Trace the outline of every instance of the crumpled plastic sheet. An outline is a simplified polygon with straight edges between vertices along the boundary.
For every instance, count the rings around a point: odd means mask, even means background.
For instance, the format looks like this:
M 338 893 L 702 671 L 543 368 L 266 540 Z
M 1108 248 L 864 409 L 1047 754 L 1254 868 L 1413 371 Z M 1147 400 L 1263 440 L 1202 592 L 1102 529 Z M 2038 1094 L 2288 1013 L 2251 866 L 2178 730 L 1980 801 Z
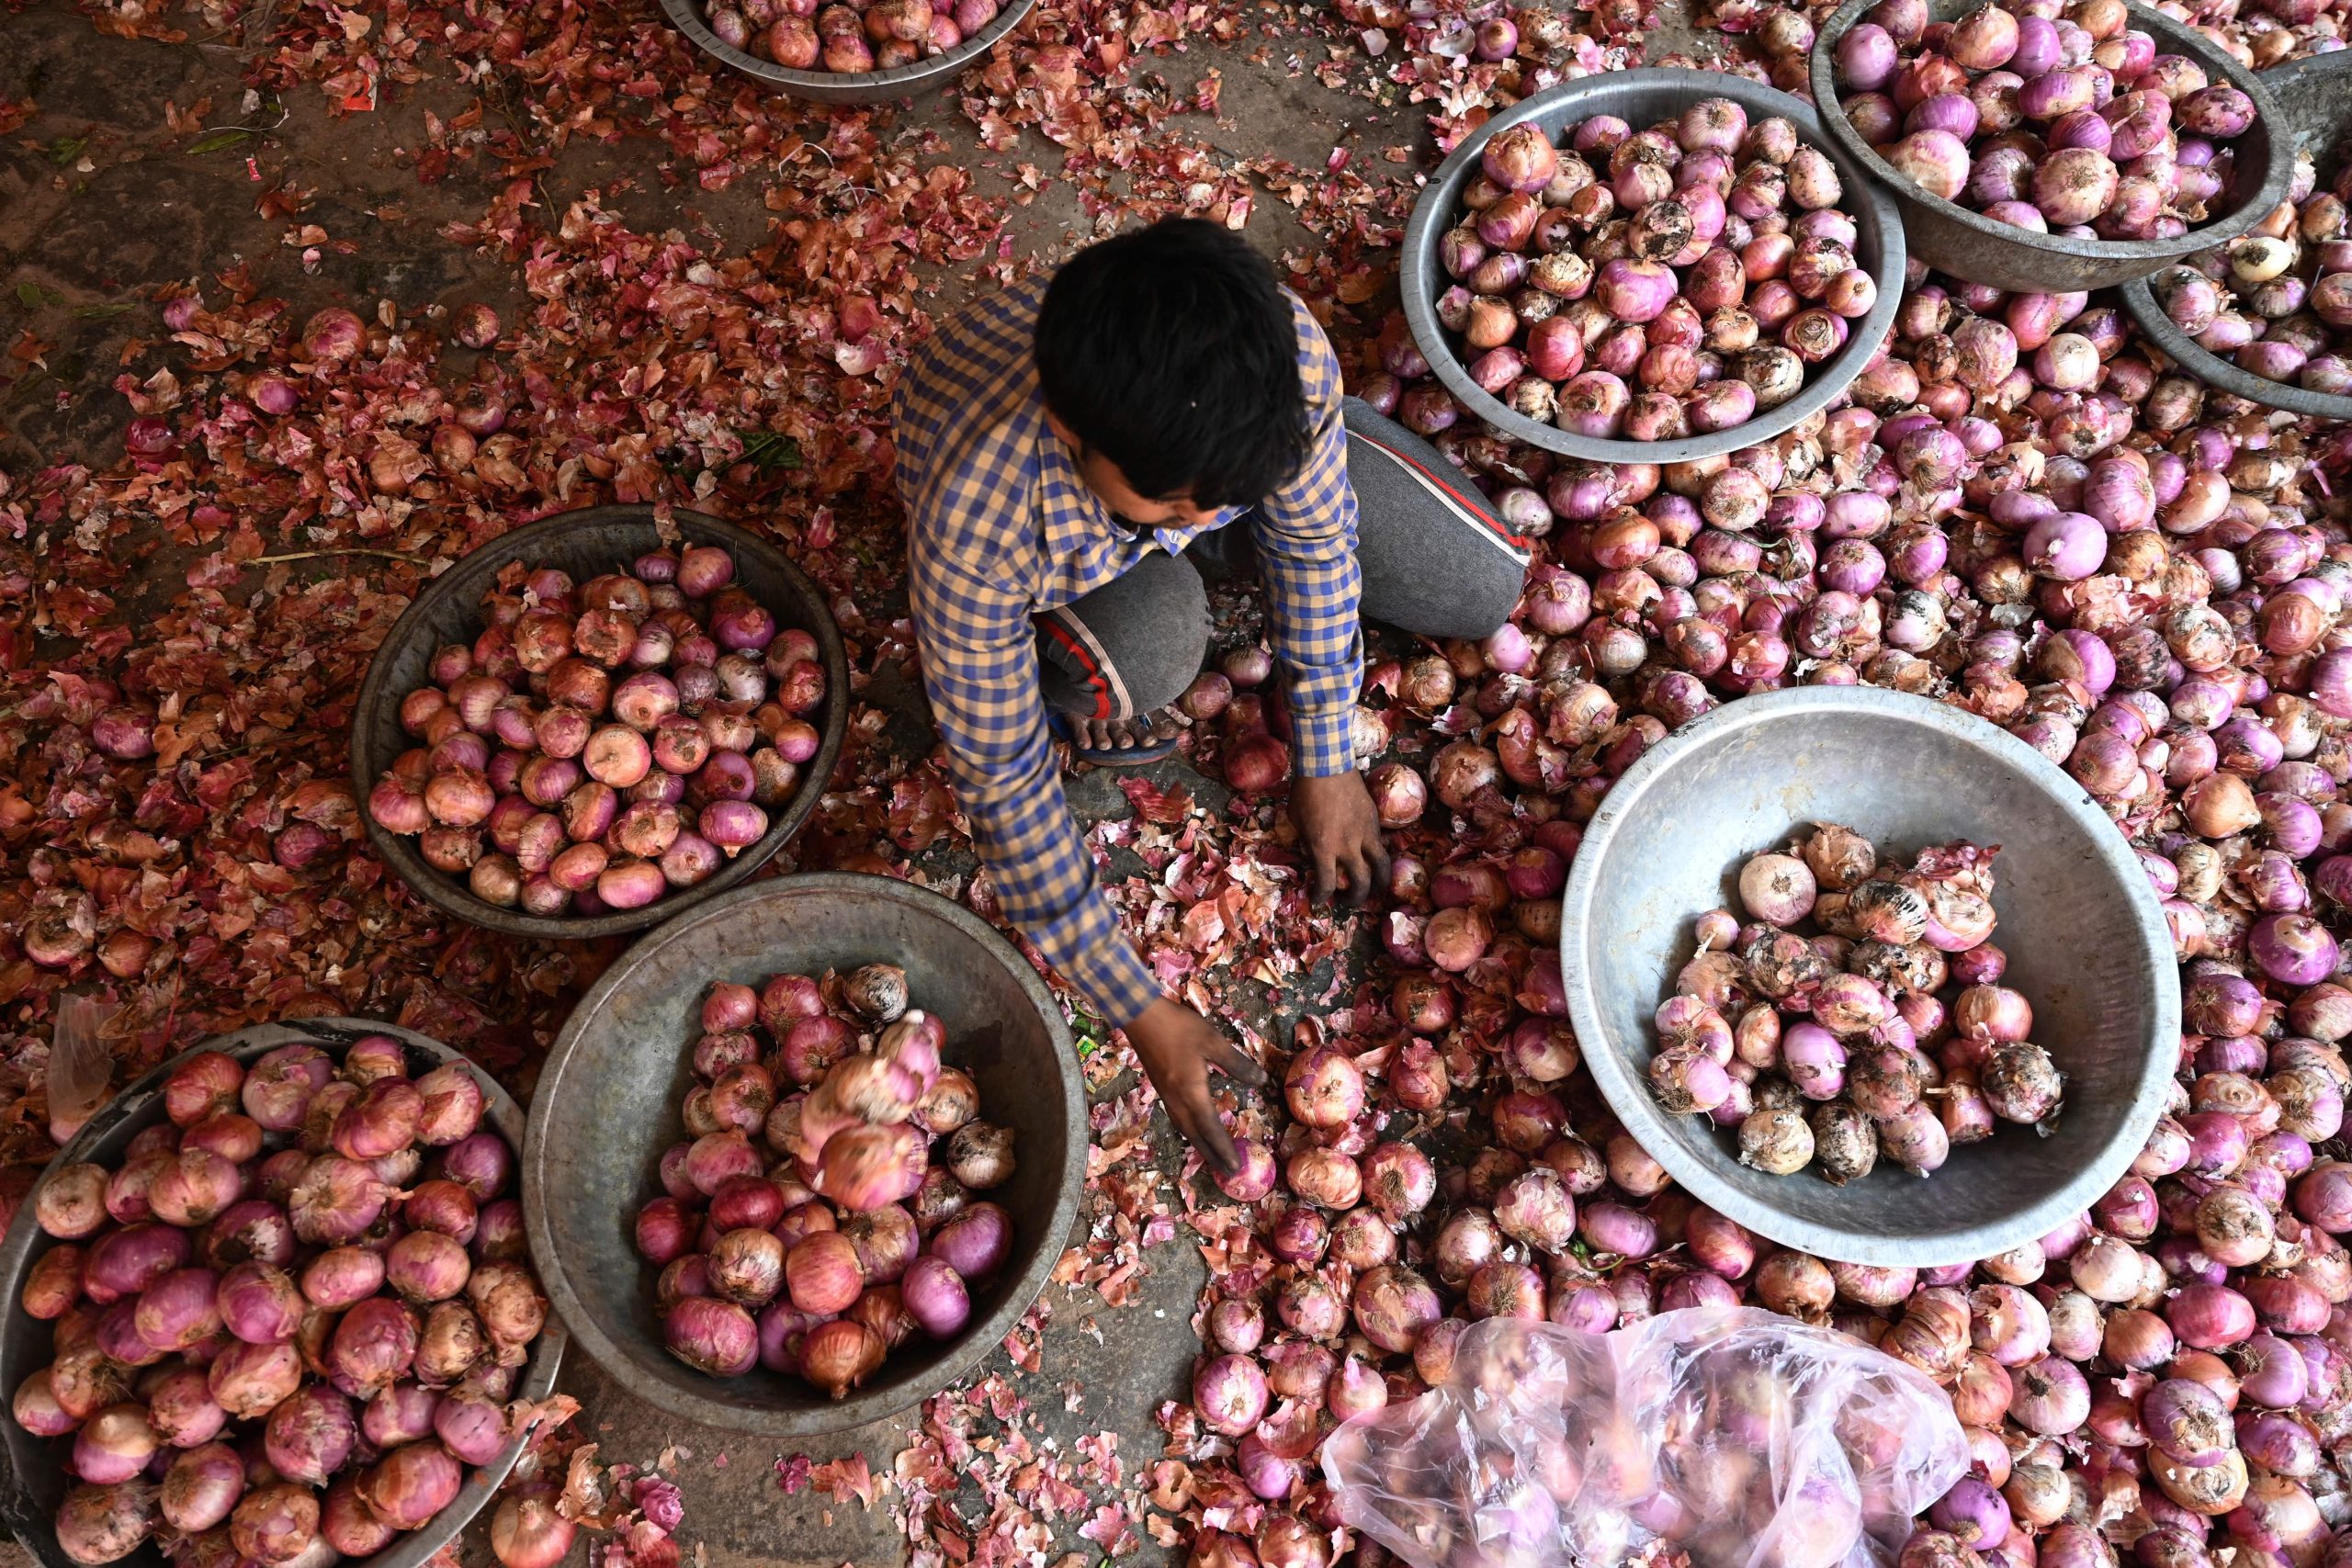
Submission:
M 1352 1418 L 1327 1441 L 1322 1462 L 1343 1517 L 1417 1568 L 1610 1568 L 1662 1539 L 1701 1568 L 1867 1568 L 1893 1562 L 1920 1513 L 1967 1472 L 1967 1448 L 1946 1393 L 1916 1371 L 1852 1337 L 1756 1309 L 1708 1307 L 1668 1313 L 1602 1336 L 1521 1320 L 1487 1319 L 1462 1335 L 1449 1382 L 1409 1403 Z

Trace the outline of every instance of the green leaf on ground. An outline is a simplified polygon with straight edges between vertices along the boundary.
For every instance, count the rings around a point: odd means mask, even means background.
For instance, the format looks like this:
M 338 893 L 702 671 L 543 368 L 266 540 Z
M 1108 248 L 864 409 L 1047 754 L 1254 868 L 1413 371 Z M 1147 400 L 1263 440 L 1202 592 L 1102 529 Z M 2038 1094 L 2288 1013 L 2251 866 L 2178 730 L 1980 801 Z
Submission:
M 72 164 L 88 145 L 89 138 L 85 136 L 74 137 L 59 137 L 49 145 L 48 154 L 52 164 L 61 168 Z
M 130 304 L 120 302 L 110 302 L 76 307 L 73 312 L 74 318 L 80 320 L 93 320 L 107 319 L 127 313 L 135 308 Z
M 254 133 L 242 127 L 229 127 L 208 132 L 187 149 L 188 155 L 201 155 L 234 147 L 252 138 Z
M 62 297 L 28 281 L 17 283 L 15 291 L 16 297 L 21 306 L 28 310 L 37 310 L 61 300 Z
M 776 433 L 759 431 L 737 432 L 744 446 L 741 459 L 762 470 L 796 469 L 802 466 L 802 454 L 797 443 L 791 437 Z

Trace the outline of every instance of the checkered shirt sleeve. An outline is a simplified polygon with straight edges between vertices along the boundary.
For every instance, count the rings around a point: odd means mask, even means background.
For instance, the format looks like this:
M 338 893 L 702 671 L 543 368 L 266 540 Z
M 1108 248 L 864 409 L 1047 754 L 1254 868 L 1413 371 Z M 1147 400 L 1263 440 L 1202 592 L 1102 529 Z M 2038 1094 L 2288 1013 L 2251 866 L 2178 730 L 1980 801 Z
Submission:
M 1352 710 L 1362 680 L 1361 573 L 1356 556 L 1357 502 L 1347 476 L 1347 439 L 1341 413 L 1342 385 L 1340 366 L 1327 336 L 1301 300 L 1291 297 L 1299 333 L 1301 378 L 1313 426 L 1308 459 L 1294 480 L 1254 513 L 1254 536 L 1268 591 L 1269 623 L 1273 649 L 1292 674 L 1288 695 L 1295 728 L 1295 770 L 1302 776 L 1317 777 L 1353 772 Z

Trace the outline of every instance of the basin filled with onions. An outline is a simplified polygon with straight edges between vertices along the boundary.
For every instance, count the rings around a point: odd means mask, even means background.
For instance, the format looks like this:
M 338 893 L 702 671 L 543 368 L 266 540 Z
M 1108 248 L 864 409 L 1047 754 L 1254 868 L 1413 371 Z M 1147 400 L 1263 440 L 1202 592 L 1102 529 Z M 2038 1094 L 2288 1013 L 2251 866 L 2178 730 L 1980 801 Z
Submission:
M 2030 1000 L 2004 984 L 2007 955 L 1995 942 L 1995 851 L 1965 843 L 1928 846 L 1907 863 L 1841 824 L 1822 823 L 1740 866 L 1735 908 L 1711 908 L 1693 921 L 1694 953 L 1655 1016 L 1658 1046 L 1646 1069 L 1654 1098 L 1670 1114 L 1705 1116 L 1736 1143 L 1744 1167 L 1782 1177 L 1810 1169 L 1835 1186 L 1866 1179 L 1883 1157 L 1924 1178 L 1943 1167 L 1952 1147 L 1986 1140 L 2006 1122 L 2052 1134 L 2064 1104 L 2064 1079 L 2046 1049 L 2033 1042 Z
M 536 1403 L 550 1393 L 564 1344 L 531 1264 L 514 1177 L 523 1111 L 493 1081 L 448 1048 L 413 1032 L 357 1021 L 322 1019 L 228 1034 L 155 1069 L 104 1107 L 43 1175 L 0 1247 L 8 1306 L 0 1371 L 12 1401 L 0 1515 L 43 1564 L 260 1562 L 287 1568 L 353 1558 L 380 1568 L 417 1568 L 445 1547 L 492 1495 L 523 1450 Z
M 1920 1269 L 1987 1258 L 2049 1235 L 2101 1199 L 2133 1167 L 2166 1104 L 2180 1055 L 2181 990 L 2164 911 L 2131 845 L 2076 782 L 2018 738 L 1954 706 L 1873 687 L 1808 686 L 1752 695 L 1685 724 L 1630 766 L 1588 823 L 1566 882 L 1561 928 L 1563 988 L 1583 1058 L 1626 1132 L 1692 1197 L 1768 1239 L 1842 1263 Z
M 2123 299 L 2134 321 L 2184 372 L 2211 386 L 2257 403 L 2328 420 L 2352 420 L 2352 220 L 2347 220 L 2352 168 L 2344 156 L 2347 128 L 2352 126 L 2352 55 L 2339 51 L 2299 60 L 2261 73 L 2300 138 L 2293 179 L 2285 200 L 2248 233 L 2125 287 Z
M 1581 79 L 1536 94 L 1464 139 L 1418 201 L 1408 234 L 1401 286 L 1416 355 L 1439 380 L 1397 393 L 1385 376 L 1365 389 L 1369 400 L 1425 437 L 1473 418 L 1512 438 L 1591 461 L 1650 463 L 1698 460 L 1768 440 L 1828 405 L 1862 367 L 1892 323 L 1905 253 L 1892 206 L 1826 138 L 1807 105 L 1737 77 L 1690 71 L 1642 70 Z
M 820 102 L 852 104 L 902 99 L 953 80 L 1027 16 L 1036 0 L 661 0 L 669 22 L 702 51 L 735 71 L 792 96 Z
M 987 1283 L 1005 1267 L 1014 1235 L 1010 1215 L 983 1194 L 1005 1185 L 1017 1168 L 1012 1130 L 980 1120 L 978 1084 L 940 1059 L 947 1031 L 940 1019 L 911 1006 L 904 970 L 878 961 L 842 976 L 774 975 L 758 987 L 719 980 L 706 994 L 688 1060 L 698 1081 L 681 1102 L 682 1138 L 661 1156 L 661 1193 L 639 1209 L 634 1237 L 643 1258 L 662 1269 L 654 1289 L 667 1348 L 687 1365 L 718 1378 L 742 1375 L 755 1364 L 800 1377 L 838 1401 L 861 1385 L 910 1337 L 953 1343 L 969 1324 L 971 1286 Z
M 2293 154 L 2275 102 L 2247 70 L 2189 26 L 2127 0 L 2074 0 L 2054 15 L 2018 0 L 1849 0 L 1820 29 L 1811 65 L 1812 88 L 1832 137 L 1865 161 L 1900 203 L 1913 248 L 1931 266 L 1965 280 L 2018 291 L 2068 292 L 2123 283 L 2243 232 L 2275 207 L 2287 189 Z
M 727 896 L 651 933 L 608 970 L 573 1012 L 542 1071 L 525 1163 L 526 1213 L 559 1311 L 591 1354 L 623 1385 L 676 1415 L 726 1428 L 781 1437 L 843 1429 L 880 1419 L 949 1385 L 999 1342 L 1035 1298 L 1068 1240 L 1082 1183 L 1087 1137 L 1076 1059 L 1060 1013 L 1034 972 L 990 927 L 957 905 L 890 878 L 830 874 L 771 880 Z
M 741 529 L 689 513 L 658 524 L 649 509 L 616 507 L 550 518 L 500 537 L 430 583 L 388 636 L 363 684 L 354 725 L 353 772 L 372 842 L 417 893 L 452 914 L 514 934 L 576 938 L 633 930 L 741 880 L 784 846 L 807 818 L 839 752 L 846 719 L 846 668 L 837 631 L 815 588 L 781 553 Z

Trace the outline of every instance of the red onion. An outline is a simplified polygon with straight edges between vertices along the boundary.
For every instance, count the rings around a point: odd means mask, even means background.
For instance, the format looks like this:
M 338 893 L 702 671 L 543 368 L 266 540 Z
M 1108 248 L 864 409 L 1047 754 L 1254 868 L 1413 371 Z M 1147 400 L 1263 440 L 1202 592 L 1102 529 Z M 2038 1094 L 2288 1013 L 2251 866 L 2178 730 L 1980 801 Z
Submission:
M 232 1161 L 206 1149 L 186 1149 L 159 1166 L 146 1189 L 147 1201 L 156 1218 L 173 1225 L 194 1227 L 210 1221 L 241 1197 L 243 1184 Z
M 235 1059 L 217 1051 L 198 1051 L 183 1061 L 167 1078 L 163 1090 L 165 1111 L 174 1124 L 186 1129 L 218 1114 L 239 1109 L 245 1071 Z
M 21 1383 L 13 1398 L 12 1412 L 20 1427 L 36 1437 L 51 1438 L 68 1436 L 77 1428 L 81 1418 L 59 1404 L 53 1391 L 51 1368 L 40 1369 Z
M 156 1488 L 136 1481 L 109 1485 L 80 1484 L 67 1492 L 58 1509 L 55 1524 L 58 1544 L 69 1558 L 79 1563 L 93 1564 L 115 1562 L 135 1551 L 154 1529 L 156 1521 Z
M 437 1441 L 416 1441 L 395 1450 L 360 1475 L 357 1485 L 360 1497 L 379 1519 L 400 1530 L 420 1528 L 456 1498 L 463 1476 L 458 1461 Z
M 802 1374 L 837 1401 L 863 1382 L 882 1360 L 885 1351 L 881 1341 L 863 1325 L 847 1319 L 820 1325 L 809 1330 L 800 1348 Z
M 1268 1409 L 1270 1394 L 1264 1374 L 1254 1361 L 1246 1356 L 1227 1355 L 1208 1359 L 1195 1373 L 1192 1400 L 1204 1423 L 1212 1431 L 1237 1437 L 1252 1430 Z
M 272 1410 L 265 1429 L 265 1451 L 271 1466 L 285 1479 L 320 1487 L 350 1460 L 357 1440 L 357 1426 L 346 1399 L 322 1385 L 310 1384 Z
M 290 1338 L 300 1326 L 305 1307 L 304 1294 L 284 1272 L 264 1263 L 248 1261 L 237 1264 L 220 1276 L 216 1289 L 218 1320 L 238 1339 L 250 1344 L 266 1345 Z
M 108 1406 L 96 1413 L 81 1427 L 73 1447 L 73 1470 L 84 1482 L 104 1485 L 126 1482 L 139 1476 L 157 1452 L 161 1443 L 142 1404 L 124 1404 Z
M 967 1281 L 984 1282 L 1001 1269 L 1011 1254 L 1012 1224 L 1004 1211 L 992 1202 L 973 1202 L 933 1234 L 926 1245 L 926 1251 L 942 1258 Z
M 759 1360 L 759 1331 L 752 1318 L 741 1306 L 714 1297 L 692 1296 L 678 1301 L 664 1317 L 665 1348 L 674 1356 L 690 1366 L 715 1377 L 734 1377 L 747 1371 Z
M 503 1496 L 491 1522 L 490 1538 L 493 1553 L 504 1568 L 554 1568 L 568 1553 L 576 1532 L 576 1523 L 558 1510 L 554 1484 L 537 1482 Z
M 138 1293 L 189 1259 L 191 1248 L 187 1232 L 161 1224 L 141 1223 L 102 1235 L 90 1246 L 74 1283 L 90 1292 L 93 1300 L 105 1303 Z M 43 1258 L 59 1258 L 70 1263 L 81 1256 L 75 1247 L 53 1247 Z M 56 1316 L 56 1312 L 37 1315 Z
M 807 1235 L 793 1247 L 784 1262 L 785 1279 L 793 1303 L 802 1311 L 819 1314 L 836 1314 L 845 1310 L 854 1301 L 866 1281 L 853 1242 L 836 1231 L 821 1231 Z
M 936 1256 L 923 1256 L 908 1264 L 899 1288 L 907 1309 L 922 1330 L 934 1338 L 948 1339 L 960 1333 L 969 1316 L 970 1303 L 963 1279 L 945 1260 Z
M 226 1424 L 226 1413 L 212 1400 L 203 1371 L 191 1366 L 169 1371 L 148 1392 L 149 1419 L 160 1438 L 170 1447 L 186 1450 L 207 1444 L 219 1435 Z
M 497 1403 L 460 1388 L 442 1399 L 434 1409 L 434 1433 L 451 1455 L 465 1464 L 482 1465 L 493 1461 L 508 1441 L 507 1422 L 504 1411 Z
M 2028 1430 L 2052 1436 L 2069 1433 L 2079 1427 L 2089 1414 L 2090 1392 L 2078 1368 L 2071 1361 L 2047 1354 L 2014 1371 L 2015 1393 L 2009 1410 L 2010 1418 Z
M 307 1243 L 328 1244 L 352 1241 L 369 1230 L 383 1212 L 388 1188 L 367 1166 L 338 1154 L 322 1154 L 310 1164 L 288 1199 L 288 1209 L 297 1236 Z
M 2165 1317 L 2181 1343 L 2199 1350 L 2216 1349 L 2242 1342 L 2252 1335 L 2256 1325 L 2253 1309 L 2242 1294 L 2224 1286 L 2192 1282 L 2175 1292 L 2164 1308 Z
M 212 1529 L 226 1521 L 245 1490 L 245 1468 L 233 1449 L 224 1443 L 207 1442 L 177 1456 L 164 1473 L 157 1499 L 162 1518 L 174 1529 L 192 1534 Z

